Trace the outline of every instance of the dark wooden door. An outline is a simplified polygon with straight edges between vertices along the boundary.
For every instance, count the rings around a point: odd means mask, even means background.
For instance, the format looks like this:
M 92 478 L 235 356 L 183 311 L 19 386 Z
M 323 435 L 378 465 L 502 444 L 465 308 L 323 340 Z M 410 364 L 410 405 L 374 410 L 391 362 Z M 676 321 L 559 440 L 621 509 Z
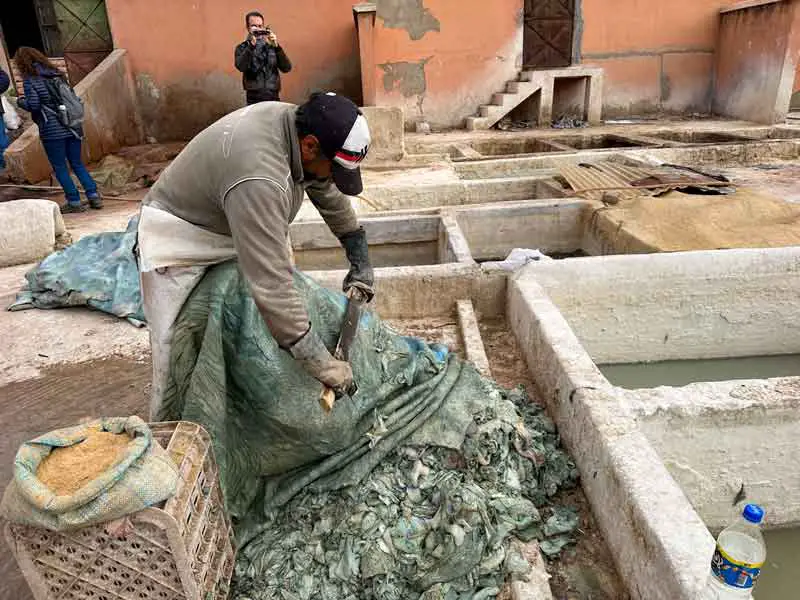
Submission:
M 523 59 L 524 67 L 529 69 L 562 67 L 571 65 L 572 61 L 573 32 L 574 26 L 575 0 L 525 0 L 524 19 L 524 38 Z
M 63 56 L 71 85 L 75 85 L 102 61 L 114 49 L 104 0 L 35 0 L 40 27 L 42 33 L 46 53 L 51 56 Z
M 37 19 L 42 38 L 42 50 L 49 56 L 61 56 L 62 52 L 62 41 L 54 8 L 53 0 L 34 0 L 34 5 Z
M 63 52 L 72 85 L 82 79 L 100 63 L 114 48 L 104 0 L 54 0 L 54 8 L 56 13 L 63 42 Z

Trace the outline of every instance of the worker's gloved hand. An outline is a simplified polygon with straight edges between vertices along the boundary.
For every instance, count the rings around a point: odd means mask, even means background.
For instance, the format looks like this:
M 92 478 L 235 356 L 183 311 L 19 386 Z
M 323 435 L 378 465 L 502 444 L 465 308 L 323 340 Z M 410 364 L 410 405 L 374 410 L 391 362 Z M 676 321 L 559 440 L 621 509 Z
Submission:
M 351 288 L 357 288 L 366 298 L 367 303 L 374 297 L 374 272 L 369 260 L 367 238 L 364 230 L 361 226 L 358 230 L 344 234 L 339 238 L 351 266 L 349 271 L 343 282 L 343 290 L 346 294 Z
M 353 379 L 352 370 L 348 362 L 335 360 L 322 341 L 313 329 L 309 328 L 306 334 L 288 350 L 294 358 L 301 363 L 304 369 L 311 375 L 325 385 L 337 391 L 344 391 L 351 387 Z

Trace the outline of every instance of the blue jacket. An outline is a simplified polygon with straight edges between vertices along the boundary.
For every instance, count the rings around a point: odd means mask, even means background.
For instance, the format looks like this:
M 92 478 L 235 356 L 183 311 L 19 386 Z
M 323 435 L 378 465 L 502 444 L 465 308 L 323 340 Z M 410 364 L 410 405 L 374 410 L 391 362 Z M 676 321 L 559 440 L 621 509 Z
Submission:
M 73 137 L 76 133 L 62 125 L 57 116 L 57 108 L 48 91 L 45 80 L 60 77 L 61 73 L 55 70 L 49 69 L 36 64 L 38 75 L 33 77 L 25 76 L 23 81 L 24 95 L 18 101 L 18 106 L 32 114 L 33 121 L 38 125 L 40 139 L 44 141 L 62 139 Z
M 7 73 L 2 69 L 0 69 L 0 96 L 9 88 L 10 84 L 10 79 Z M 0 115 L 3 115 L 4 113 L 2 102 L 0 102 Z

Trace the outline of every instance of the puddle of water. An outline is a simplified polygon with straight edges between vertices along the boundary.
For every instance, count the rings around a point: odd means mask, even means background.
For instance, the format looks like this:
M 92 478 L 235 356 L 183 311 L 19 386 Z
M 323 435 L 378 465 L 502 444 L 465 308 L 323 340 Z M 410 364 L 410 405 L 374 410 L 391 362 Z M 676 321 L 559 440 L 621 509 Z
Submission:
M 800 376 L 800 354 L 765 356 L 734 358 L 701 360 L 679 360 L 642 363 L 599 365 L 601 372 L 614 385 L 628 389 L 638 389 L 662 386 L 682 386 L 697 382 L 709 382 L 748 379 L 762 379 L 778 377 Z
M 797 574 L 800 570 L 800 528 L 764 531 L 764 535 L 767 547 L 767 559 L 763 570 L 754 588 L 754 600 L 784 600 L 797 597 Z

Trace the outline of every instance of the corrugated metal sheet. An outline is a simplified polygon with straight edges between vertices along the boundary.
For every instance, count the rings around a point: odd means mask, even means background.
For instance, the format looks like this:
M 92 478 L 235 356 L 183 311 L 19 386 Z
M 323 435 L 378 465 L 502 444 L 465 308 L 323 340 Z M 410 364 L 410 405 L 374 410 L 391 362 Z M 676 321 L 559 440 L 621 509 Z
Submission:
M 672 189 L 694 186 L 702 187 L 731 186 L 731 183 L 717 180 L 698 172 L 693 172 L 678 168 L 668 167 L 634 167 L 615 162 L 601 161 L 601 162 L 564 166 L 559 169 L 560 174 L 574 190 L 575 195 L 593 200 L 606 201 L 611 197 L 616 201 L 643 196 L 655 196 L 660 195 Z
M 559 173 L 563 177 L 578 196 L 593 200 L 602 201 L 607 193 L 612 193 L 617 199 L 632 198 L 642 195 L 645 191 L 631 186 L 626 176 L 631 177 L 630 173 L 619 173 L 612 169 L 610 173 L 600 169 L 597 164 L 583 164 L 566 166 L 559 169 Z M 633 180 L 641 177 L 633 176 Z

